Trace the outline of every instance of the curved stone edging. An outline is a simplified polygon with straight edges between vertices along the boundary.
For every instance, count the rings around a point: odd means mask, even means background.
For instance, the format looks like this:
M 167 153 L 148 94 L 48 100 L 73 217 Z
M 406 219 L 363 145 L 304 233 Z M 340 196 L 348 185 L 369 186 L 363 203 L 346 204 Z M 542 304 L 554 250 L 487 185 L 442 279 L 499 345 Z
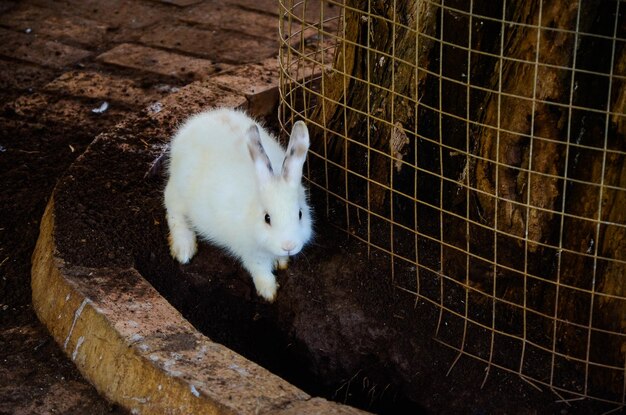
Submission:
M 39 237 L 32 259 L 31 283 L 34 310 L 60 346 L 87 379 L 108 399 L 138 414 L 358 414 L 362 411 L 319 398 L 314 398 L 282 379 L 224 346 L 213 342 L 199 332 L 175 309 L 133 268 L 91 268 L 66 263 L 59 253 L 55 241 L 55 218 L 54 192 L 41 220 Z M 269 60 L 262 64 L 247 65 L 206 81 L 193 83 L 161 101 L 158 111 L 148 111 L 144 116 L 161 126 L 210 104 L 246 108 L 254 101 L 259 92 L 266 100 L 271 94 L 265 90 L 269 74 L 276 73 L 275 62 Z M 110 134 L 114 135 L 137 120 L 129 120 Z M 121 139 L 120 150 L 127 151 L 130 145 Z M 82 155 L 76 162 L 85 161 Z
M 40 235 L 33 255 L 32 278 L 32 292 L 34 308 L 39 318 L 86 378 L 106 397 L 135 413 L 150 414 L 356 414 L 362 411 L 310 396 L 287 382 L 223 346 L 213 342 L 199 333 L 134 269 L 97 269 L 67 266 L 56 254 L 54 238 L 54 201 L 52 197 L 41 220 Z

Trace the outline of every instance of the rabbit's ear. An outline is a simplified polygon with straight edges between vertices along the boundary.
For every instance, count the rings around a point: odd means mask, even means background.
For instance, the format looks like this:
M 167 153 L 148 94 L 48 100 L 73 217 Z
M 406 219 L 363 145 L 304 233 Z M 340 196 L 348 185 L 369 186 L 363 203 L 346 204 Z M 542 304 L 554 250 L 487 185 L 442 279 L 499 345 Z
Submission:
M 251 157 L 254 163 L 256 173 L 260 184 L 268 183 L 273 175 L 273 169 L 269 158 L 263 147 L 259 133 L 258 127 L 255 123 L 247 130 L 246 135 L 248 149 Z
M 289 182 L 295 184 L 300 183 L 301 179 L 303 166 L 306 159 L 307 152 L 309 147 L 309 134 L 306 125 L 303 121 L 299 121 L 294 124 L 290 138 L 282 168 L 282 176 Z

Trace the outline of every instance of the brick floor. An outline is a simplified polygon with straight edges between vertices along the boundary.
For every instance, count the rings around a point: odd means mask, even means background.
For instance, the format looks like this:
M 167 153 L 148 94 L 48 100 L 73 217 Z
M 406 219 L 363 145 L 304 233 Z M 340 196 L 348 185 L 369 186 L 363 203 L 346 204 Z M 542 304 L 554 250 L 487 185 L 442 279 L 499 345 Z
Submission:
M 140 41 L 151 46 L 176 50 L 213 60 L 231 63 L 250 63 L 277 54 L 278 48 L 277 41 L 259 37 L 240 32 L 201 29 L 183 24 L 172 25 L 168 23 L 163 23 L 148 30 L 146 34 L 141 37 Z
M 156 22 L 170 18 L 177 12 L 168 7 L 157 2 L 152 3 L 148 1 L 128 0 L 108 0 L 104 1 L 98 0 L 28 0 L 20 3 L 33 4 L 49 8 L 51 10 L 60 10 L 64 14 L 73 18 L 84 18 L 103 23 L 113 29 L 142 29 L 154 24 Z M 176 22 L 172 20 L 172 24 Z
M 201 3 L 196 6 L 188 9 L 182 14 L 181 19 L 184 22 L 197 25 L 195 27 L 205 27 L 214 30 L 237 32 L 241 32 L 261 38 L 265 38 L 271 41 L 275 42 L 278 37 L 278 20 L 276 15 L 261 13 L 226 4 L 215 5 L 210 3 Z
M 52 68 L 59 69 L 75 63 L 89 56 L 90 52 L 86 50 L 70 46 L 54 40 L 47 40 L 39 37 L 32 33 L 21 32 L 17 32 L 0 28 L 0 36 L 3 40 L 0 44 L 0 55 L 10 58 Z
M 102 62 L 140 71 L 146 71 L 165 76 L 169 76 L 189 81 L 200 79 L 204 79 L 216 71 L 216 68 L 212 61 L 205 59 L 201 59 L 144 46 L 124 43 L 100 55 L 97 59 Z
M 151 88 L 144 88 L 135 81 L 126 77 L 103 73 L 88 71 L 71 71 L 65 73 L 48 84 L 43 88 L 46 92 L 53 93 L 69 94 L 74 97 L 88 98 L 96 100 L 117 103 L 122 103 L 135 108 L 142 105 L 146 105 L 163 97 L 169 91 L 167 87 L 163 85 L 156 85 Z
M 40 66 L 27 63 L 0 59 L 0 91 L 4 91 L 5 96 L 10 93 L 18 95 L 28 91 L 28 89 L 37 88 L 52 80 L 55 76 L 55 71 Z
M 26 4 L 21 4 L 20 6 L 0 16 L 0 25 L 10 28 L 16 31 L 23 31 L 30 30 L 31 34 L 36 35 L 43 35 L 68 44 L 77 44 L 84 45 L 97 44 L 103 40 L 108 28 L 106 24 L 77 16 L 66 16 L 57 11 L 46 8 L 34 6 Z

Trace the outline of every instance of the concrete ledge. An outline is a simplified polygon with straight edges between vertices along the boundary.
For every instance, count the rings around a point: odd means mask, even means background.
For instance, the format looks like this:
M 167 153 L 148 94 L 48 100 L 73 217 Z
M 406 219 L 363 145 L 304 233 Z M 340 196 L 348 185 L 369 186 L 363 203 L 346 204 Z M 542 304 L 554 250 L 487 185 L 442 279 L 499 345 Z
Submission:
M 87 378 L 108 398 L 138 413 L 224 413 L 267 413 L 286 407 L 290 402 L 309 399 L 308 395 L 253 363 L 201 335 L 134 270 L 75 268 L 66 268 L 61 260 L 54 255 L 54 217 L 52 200 L 48 206 L 41 223 L 41 232 L 33 258 L 32 283 L 34 309 L 58 342 Z
M 68 267 L 55 254 L 54 231 L 54 200 L 50 200 L 41 222 L 41 232 L 33 256 L 32 281 L 33 303 L 37 315 L 81 372 L 104 396 L 138 414 L 310 414 L 357 414 L 361 411 L 318 398 L 314 398 L 254 363 L 200 334 L 134 269 L 115 269 Z

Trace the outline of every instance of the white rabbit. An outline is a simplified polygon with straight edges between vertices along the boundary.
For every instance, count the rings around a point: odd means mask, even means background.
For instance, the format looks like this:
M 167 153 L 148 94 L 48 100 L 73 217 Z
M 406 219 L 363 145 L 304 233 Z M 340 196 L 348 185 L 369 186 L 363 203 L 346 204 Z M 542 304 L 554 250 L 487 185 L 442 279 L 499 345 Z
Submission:
M 169 245 L 172 256 L 181 263 L 186 263 L 197 253 L 196 234 L 214 244 L 227 250 L 239 259 L 252 276 L 258 294 L 270 302 L 274 300 L 278 286 L 273 271 L 274 267 L 286 268 L 289 256 L 299 253 L 312 236 L 312 221 L 305 190 L 301 183 L 302 171 L 309 145 L 309 133 L 303 121 L 295 122 L 286 152 L 274 138 L 252 119 L 242 112 L 225 107 L 198 114 L 186 121 L 172 139 L 168 169 L 169 177 L 164 193 L 164 199 L 169 229 Z

